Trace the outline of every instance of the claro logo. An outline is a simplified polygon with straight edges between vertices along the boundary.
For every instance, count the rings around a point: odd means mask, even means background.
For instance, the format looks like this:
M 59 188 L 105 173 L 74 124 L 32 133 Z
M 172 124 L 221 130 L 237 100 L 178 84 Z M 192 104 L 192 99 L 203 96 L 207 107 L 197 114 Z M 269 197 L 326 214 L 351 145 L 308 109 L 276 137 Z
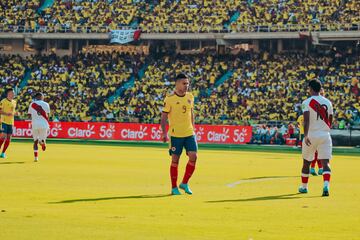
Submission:
M 214 131 L 209 131 L 207 135 L 208 140 L 212 142 L 226 142 L 229 137 L 230 137 L 229 134 L 229 129 L 227 128 L 223 128 L 223 132 L 222 133 L 218 133 Z
M 90 138 L 94 133 L 95 135 L 94 129 L 94 125 L 87 124 L 87 129 L 76 128 L 72 127 L 68 129 L 68 136 L 71 137 L 80 137 L 85 138 L 83 137 Z
M 16 137 L 31 137 L 32 135 L 32 131 L 31 126 L 28 128 L 19 128 L 13 127 L 13 135 Z
M 144 127 L 141 125 L 139 130 L 123 129 L 121 131 L 121 137 L 124 139 L 132 139 L 136 140 L 138 139 L 142 139 L 149 134 L 147 132 L 147 127 Z

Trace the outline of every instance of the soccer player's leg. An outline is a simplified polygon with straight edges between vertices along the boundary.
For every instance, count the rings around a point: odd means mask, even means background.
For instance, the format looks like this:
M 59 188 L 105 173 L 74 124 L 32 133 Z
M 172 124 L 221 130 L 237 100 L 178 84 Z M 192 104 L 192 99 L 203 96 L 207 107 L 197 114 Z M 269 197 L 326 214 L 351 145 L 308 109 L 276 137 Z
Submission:
M 39 142 L 41 146 L 43 151 L 47 150 L 46 149 L 46 142 L 48 131 L 48 129 L 39 129 Z
M 13 127 L 12 125 L 4 124 L 3 122 L 3 133 L 5 134 L 4 145 L 2 152 L 0 156 L 1 158 L 5 158 L 6 157 L 5 153 L 9 146 L 11 141 L 12 131 L 13 131 Z
M 38 140 L 34 140 L 33 151 L 34 149 L 34 161 L 37 162 L 38 160 Z
M 180 183 L 180 188 L 184 190 L 187 194 L 192 194 L 192 192 L 188 184 L 189 180 L 192 176 L 195 170 L 196 163 L 197 159 L 197 152 L 198 148 L 196 140 L 196 136 L 190 136 L 192 137 L 187 137 L 185 140 L 185 147 L 187 154 L 189 158 L 186 168 L 186 169 L 181 185 Z
M 171 183 L 172 187 L 171 194 L 174 195 L 181 195 L 177 185 L 178 171 L 178 166 L 180 157 L 182 152 L 184 139 L 175 137 L 170 137 L 170 145 L 169 154 L 171 155 L 172 163 L 171 161 L 170 171 Z
M 332 144 L 330 136 L 329 137 L 325 139 L 323 143 L 319 146 L 318 155 L 319 158 L 322 163 L 323 171 L 323 181 L 324 183 L 323 188 L 323 192 L 322 196 L 329 196 L 330 182 L 331 173 L 330 162 L 329 164 L 331 157 L 332 159 Z
M 34 142 L 33 146 L 34 156 L 34 161 L 37 162 L 38 160 L 38 147 L 39 137 L 39 133 L 38 129 L 32 129 L 32 131 Z
M 299 192 L 302 193 L 307 193 L 308 191 L 308 183 L 310 172 L 310 165 L 313 159 L 316 149 L 316 147 L 313 141 L 312 140 L 312 144 L 309 146 L 307 146 L 303 141 L 302 153 L 303 161 L 303 165 L 301 173 L 301 181 L 302 183 L 300 187 L 299 188 Z
M 314 158 L 312 162 L 311 161 L 310 171 L 311 175 L 316 176 L 317 176 L 317 174 L 315 170 L 315 167 L 318 160 L 318 155 L 317 150 L 314 155 Z
M 323 166 L 321 160 L 317 158 L 318 171 L 318 175 L 322 175 L 323 173 Z M 317 152 L 316 153 L 317 155 Z
M 6 134 L 4 133 L 3 124 L 2 122 L 0 125 L 0 151 L 2 147 L 2 146 L 5 141 L 6 137 Z M 0 158 L 4 158 L 6 156 L 2 154 L 1 153 Z

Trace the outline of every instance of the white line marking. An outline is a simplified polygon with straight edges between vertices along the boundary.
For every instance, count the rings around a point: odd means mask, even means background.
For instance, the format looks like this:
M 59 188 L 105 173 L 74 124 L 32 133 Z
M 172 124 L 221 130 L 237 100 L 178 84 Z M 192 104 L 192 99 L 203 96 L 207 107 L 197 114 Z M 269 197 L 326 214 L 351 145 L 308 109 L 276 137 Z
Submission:
M 286 178 L 290 178 L 288 177 L 281 177 L 283 178 L 275 177 L 271 178 L 271 177 L 269 178 L 265 178 L 253 179 L 249 179 L 241 180 L 228 184 L 227 183 L 227 187 L 231 188 L 236 186 L 237 185 L 243 184 L 246 183 L 261 182 L 266 181 L 277 180 Z

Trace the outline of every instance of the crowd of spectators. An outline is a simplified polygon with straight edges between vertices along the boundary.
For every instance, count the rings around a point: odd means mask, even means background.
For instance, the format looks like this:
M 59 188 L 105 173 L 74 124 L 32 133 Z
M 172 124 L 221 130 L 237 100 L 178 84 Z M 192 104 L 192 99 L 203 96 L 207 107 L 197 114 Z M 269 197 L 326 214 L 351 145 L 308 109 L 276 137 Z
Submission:
M 234 31 L 258 31 L 259 27 L 268 27 L 274 30 L 279 27 L 298 25 L 308 25 L 309 30 L 341 30 L 345 28 L 349 29 L 360 24 L 360 2 L 356 0 L 340 0 L 322 1 L 300 0 L 271 0 L 267 1 L 257 0 L 234 0 L 230 1 L 214 0 L 143 0 L 55 0 L 53 5 L 44 9 L 39 8 L 43 1 L 38 0 L 22 1 L 9 0 L 0 2 L 0 23 L 5 30 L 11 30 L 13 25 L 19 25 L 34 29 L 45 29 L 50 32 L 63 30 L 77 32 L 96 31 L 105 32 L 111 29 L 120 29 L 125 26 L 139 27 L 145 32 L 200 32 L 229 30 Z
M 9 56 L 4 56 L 0 57 L 0 88 L 4 90 L 7 86 L 11 86 L 15 88 L 18 88 L 20 83 L 24 76 L 25 69 L 27 65 L 29 59 L 23 59 L 22 57 L 14 55 L 7 55 Z
M 37 10 L 40 6 L 41 2 L 40 0 L 8 0 L 4 1 L 0 1 L 0 27 L 5 31 L 15 31 L 14 26 L 22 26 L 33 29 L 36 27 L 37 19 Z
M 18 106 L 22 116 L 26 116 L 27 107 L 34 93 L 40 91 L 45 93 L 45 97 L 51 106 L 53 113 L 53 119 L 66 121 L 100 121 L 106 119 L 100 117 L 110 114 L 104 109 L 104 105 L 115 92 L 138 68 L 141 60 L 133 57 L 112 53 L 100 54 L 95 53 L 91 54 L 80 54 L 75 57 L 58 57 L 54 55 L 46 56 L 35 56 L 31 68 L 31 77 L 28 81 L 25 87 L 21 89 L 18 99 L 20 102 Z
M 295 121 L 301 113 L 301 102 L 307 98 L 306 83 L 312 79 L 319 79 L 323 84 L 325 94 L 334 104 L 334 126 L 342 126 L 347 123 L 360 124 L 360 70 L 360 57 L 356 54 L 342 54 L 329 55 L 294 53 L 271 54 L 267 53 L 241 52 L 237 55 L 225 55 L 221 56 L 213 54 L 191 55 L 165 55 L 157 58 L 143 55 L 129 55 L 114 53 L 84 53 L 71 57 L 59 57 L 55 55 L 44 56 L 40 55 L 29 58 L 22 58 L 18 56 L 1 56 L 0 81 L 3 89 L 9 86 L 18 88 L 19 109 L 24 117 L 33 92 L 43 91 L 53 110 L 53 118 L 59 120 L 82 121 L 122 121 L 159 122 L 160 114 L 165 96 L 170 93 L 174 86 L 173 78 L 180 72 L 187 74 L 191 81 L 191 91 L 195 97 L 196 123 L 213 124 L 253 124 L 260 121 Z M 24 79 L 26 72 L 30 72 L 30 79 Z M 20 83 L 23 79 L 26 83 L 19 89 Z

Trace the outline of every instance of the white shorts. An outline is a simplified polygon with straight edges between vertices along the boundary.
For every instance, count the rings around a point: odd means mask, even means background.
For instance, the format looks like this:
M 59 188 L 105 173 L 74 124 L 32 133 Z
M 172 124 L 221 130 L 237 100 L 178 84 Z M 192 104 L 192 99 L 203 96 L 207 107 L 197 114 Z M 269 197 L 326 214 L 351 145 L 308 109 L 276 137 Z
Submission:
M 37 129 L 32 129 L 33 137 L 34 141 L 38 140 L 41 141 L 46 141 L 48 134 L 49 129 L 45 128 L 41 128 Z
M 312 145 L 308 146 L 307 146 L 303 139 L 302 148 L 302 158 L 308 161 L 312 161 L 314 159 L 314 155 L 317 150 L 318 154 L 318 159 L 329 159 L 329 161 L 332 157 L 332 140 L 330 134 L 331 133 L 324 132 L 326 133 L 320 132 L 322 133 L 313 133 L 309 134 L 309 139 Z

